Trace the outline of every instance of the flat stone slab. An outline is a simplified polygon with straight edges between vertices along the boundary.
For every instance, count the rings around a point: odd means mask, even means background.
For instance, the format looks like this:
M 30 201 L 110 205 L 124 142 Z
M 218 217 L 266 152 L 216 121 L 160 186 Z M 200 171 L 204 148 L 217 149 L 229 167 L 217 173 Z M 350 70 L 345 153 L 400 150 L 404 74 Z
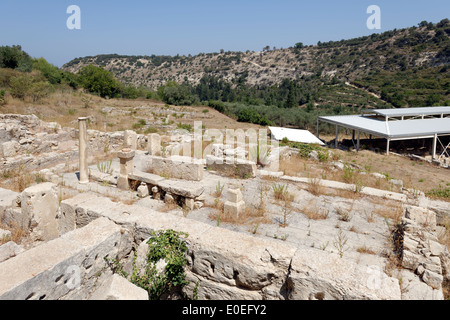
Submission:
M 52 300 L 63 299 L 72 292 L 80 297 L 85 296 L 83 290 L 89 291 L 93 288 L 86 287 L 85 280 L 90 279 L 95 280 L 96 276 L 105 266 L 104 257 L 109 256 L 114 258 L 122 248 L 121 239 L 121 227 L 106 218 L 99 218 L 84 228 L 78 229 L 65 235 L 24 252 L 0 264 L 0 300 L 14 300 L 41 299 Z M 79 270 L 80 287 L 69 285 L 73 282 L 74 273 L 72 269 Z M 115 247 L 115 243 L 121 244 Z
M 134 170 L 133 174 L 128 174 L 128 178 L 132 180 L 136 180 L 139 181 L 156 186 L 158 186 L 161 181 L 165 180 L 165 178 L 161 177 L 161 176 L 149 173 Z
M 114 273 L 108 281 L 104 284 L 91 296 L 89 300 L 105 300 L 109 301 L 116 300 L 149 300 L 148 293 L 143 289 L 131 283 L 126 279 Z
M 166 192 L 181 196 L 188 198 L 196 198 L 200 196 L 204 192 L 204 188 L 201 183 L 183 181 L 175 180 L 164 180 L 159 183 L 159 187 Z
M 12 206 L 12 202 L 19 196 L 19 193 L 6 189 L 0 188 L 0 215 L 4 213 L 6 209 Z
M 5 261 L 11 258 L 16 256 L 24 251 L 24 249 L 12 241 L 9 241 L 9 242 L 0 246 L 0 263 Z

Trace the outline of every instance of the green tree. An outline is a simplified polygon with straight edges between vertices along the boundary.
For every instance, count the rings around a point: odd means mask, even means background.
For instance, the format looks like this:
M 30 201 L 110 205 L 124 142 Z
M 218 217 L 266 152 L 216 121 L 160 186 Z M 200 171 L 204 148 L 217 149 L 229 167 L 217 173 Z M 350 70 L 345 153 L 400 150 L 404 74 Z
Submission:
M 4 46 L 0 47 L 0 68 L 5 68 L 16 69 L 20 71 L 27 72 L 31 72 L 32 68 L 32 60 L 30 56 L 26 52 L 22 51 L 22 47 L 18 45 L 12 46 Z
M 49 63 L 43 58 L 38 58 L 40 59 L 34 59 L 33 62 L 33 69 L 39 70 L 46 79 L 52 84 L 57 84 L 61 83 L 62 77 L 62 76 L 61 72 L 59 68 Z
M 82 87 L 92 93 L 97 94 L 104 98 L 107 97 L 113 98 L 119 95 L 121 91 L 121 86 L 120 82 L 116 79 L 112 73 L 104 69 L 104 68 L 91 65 L 82 68 L 78 73 L 79 77 L 79 81 Z

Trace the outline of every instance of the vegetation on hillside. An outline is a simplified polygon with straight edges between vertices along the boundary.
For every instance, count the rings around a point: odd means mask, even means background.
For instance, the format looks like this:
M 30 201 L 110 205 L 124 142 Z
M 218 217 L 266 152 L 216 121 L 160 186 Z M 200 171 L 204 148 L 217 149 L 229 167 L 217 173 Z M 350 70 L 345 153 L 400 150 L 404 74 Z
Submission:
M 324 115 L 359 113 L 362 108 L 418 107 L 450 104 L 450 77 L 448 65 L 450 61 L 450 23 L 447 18 L 435 24 L 424 21 L 413 27 L 348 40 L 320 42 L 315 46 L 306 46 L 299 42 L 289 49 L 271 50 L 269 45 L 261 52 L 228 52 L 201 54 L 194 56 L 137 56 L 103 55 L 75 59 L 60 69 L 50 64 L 44 58 L 33 59 L 18 46 L 0 47 L 0 104 L 6 103 L 8 94 L 20 99 L 37 101 L 52 92 L 56 86 L 67 86 L 76 90 L 81 89 L 102 97 L 134 99 L 138 98 L 157 99 L 173 105 L 207 105 L 240 121 L 264 125 L 291 126 L 310 129 L 315 126 L 317 116 Z

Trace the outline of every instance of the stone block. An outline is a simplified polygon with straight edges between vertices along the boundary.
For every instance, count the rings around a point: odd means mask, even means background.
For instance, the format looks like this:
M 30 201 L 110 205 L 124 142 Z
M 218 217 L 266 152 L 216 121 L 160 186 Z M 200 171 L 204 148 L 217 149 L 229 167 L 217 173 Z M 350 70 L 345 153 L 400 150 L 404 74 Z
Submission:
M 193 181 L 201 181 L 203 178 L 203 166 L 202 162 L 189 157 L 173 156 L 169 158 L 155 157 L 149 157 L 148 162 L 147 162 L 153 173 L 160 176 L 168 178 L 179 179 Z
M 102 286 L 100 286 L 88 300 L 106 300 L 110 301 L 115 300 L 147 300 L 149 299 L 147 291 L 131 283 L 126 279 L 114 273 Z
M 245 208 L 245 203 L 246 202 L 242 201 L 236 203 L 227 201 L 224 205 L 224 214 L 226 215 L 230 215 L 237 218 L 241 214 L 244 212 Z
M 94 221 L 84 228 L 75 230 L 55 239 L 28 250 L 0 264 L 0 300 L 34 300 L 43 299 L 50 300 L 67 299 L 86 300 L 95 286 L 99 272 L 103 272 L 105 265 L 104 257 L 117 258 L 121 251 L 130 253 L 131 245 L 125 248 L 123 239 L 125 235 L 121 231 L 121 227 L 106 218 L 99 218 Z
M 7 243 L 0 246 L 0 263 L 5 261 L 16 256 L 24 251 L 24 249 L 12 241 L 7 242 Z
M 143 198 L 148 197 L 149 195 L 149 189 L 147 185 L 145 184 L 141 185 L 140 185 L 137 190 L 138 196 L 138 197 Z
M 229 202 L 236 203 L 243 201 L 243 196 L 241 191 L 239 190 L 241 189 L 229 189 L 227 192 L 227 199 Z
M 433 227 L 436 226 L 436 213 L 430 210 L 421 207 L 411 206 L 407 206 L 406 208 L 405 217 L 414 221 L 418 224 L 420 225 L 424 225 Z
M 133 150 L 136 150 L 137 148 L 137 133 L 131 130 L 126 130 L 124 133 L 124 141 L 123 148 L 129 148 Z
M 59 237 L 58 215 L 59 211 L 59 202 L 57 188 L 56 184 L 48 183 L 43 183 L 28 188 L 23 191 L 21 195 L 21 205 L 22 215 L 29 219 L 32 239 L 39 241 L 48 241 Z
M 8 157 L 14 157 L 19 149 L 20 148 L 20 144 L 17 141 L 13 140 L 12 141 L 4 142 L 1 146 L 3 157 L 7 158 Z
M 147 150 L 151 156 L 161 156 L 162 154 L 161 140 L 161 136 L 159 134 L 155 133 L 148 135 L 148 141 Z
M 443 277 L 443 276 L 437 273 L 427 270 L 426 269 L 422 276 L 422 280 L 427 284 L 434 289 L 439 289 L 442 287 Z
M 225 159 L 213 156 L 206 156 L 206 163 L 207 167 L 213 170 L 223 174 L 227 176 L 236 176 L 242 178 L 249 178 L 256 177 L 257 168 L 256 163 L 246 160 L 241 160 Z

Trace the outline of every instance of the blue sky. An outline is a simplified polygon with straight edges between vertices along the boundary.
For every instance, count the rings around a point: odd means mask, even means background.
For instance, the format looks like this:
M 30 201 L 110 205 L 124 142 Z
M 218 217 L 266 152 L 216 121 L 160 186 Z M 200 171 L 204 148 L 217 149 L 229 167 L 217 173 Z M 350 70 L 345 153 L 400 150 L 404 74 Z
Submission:
M 201 52 L 238 51 L 252 50 L 259 51 L 267 45 L 279 48 L 287 48 L 300 41 L 307 45 L 323 41 L 347 39 L 389 30 L 413 26 L 424 20 L 435 22 L 450 17 L 450 0 L 444 0 L 390 0 L 316 0 L 312 1 L 292 0 L 224 0 L 174 0 L 170 1 L 138 0 L 119 1 L 93 0 L 0 0 L 0 45 L 20 44 L 32 57 L 43 57 L 53 64 L 60 66 L 76 57 L 112 53 L 132 55 L 177 55 L 197 54 Z M 378 5 L 381 9 L 381 30 L 369 30 L 365 24 L 369 16 L 366 12 L 369 5 Z M 69 30 L 65 24 L 70 15 L 65 12 L 70 5 L 78 5 L 81 10 L 81 30 Z

